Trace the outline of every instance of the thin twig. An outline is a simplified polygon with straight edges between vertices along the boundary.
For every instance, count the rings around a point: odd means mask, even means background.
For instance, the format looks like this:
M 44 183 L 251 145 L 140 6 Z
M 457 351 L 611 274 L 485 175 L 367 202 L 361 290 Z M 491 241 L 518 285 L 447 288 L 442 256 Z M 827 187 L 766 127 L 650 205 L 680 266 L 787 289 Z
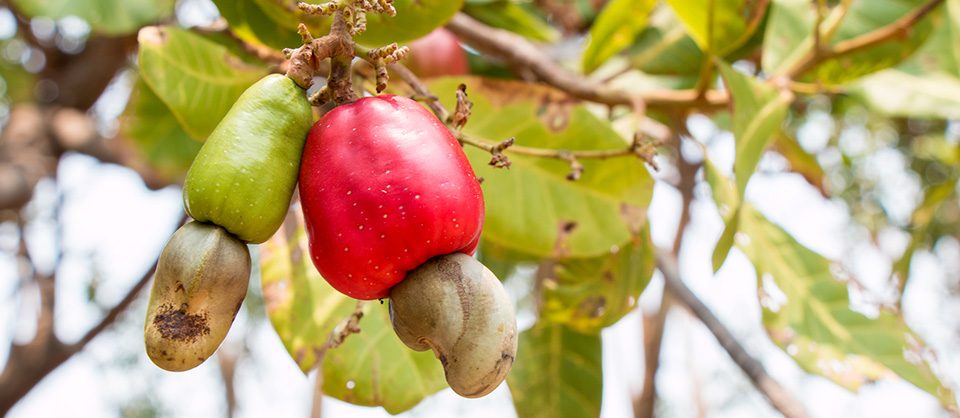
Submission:
M 636 141 L 624 148 L 601 150 L 577 150 L 573 151 L 528 147 L 515 145 L 511 142 L 507 147 L 503 142 L 495 142 L 470 136 L 453 126 L 452 115 L 438 100 L 425 100 L 431 110 L 453 133 L 462 144 L 470 145 L 490 153 L 494 156 L 506 150 L 516 154 L 536 157 L 557 159 L 569 162 L 571 158 L 578 159 L 605 159 L 633 155 L 648 160 L 650 150 L 643 142 Z M 415 74 L 402 64 L 390 64 L 390 69 L 408 84 L 419 98 L 436 97 Z M 658 137 L 655 141 L 661 141 Z M 657 134 L 662 135 L 662 131 Z
M 657 265 L 665 279 L 665 284 L 679 301 L 688 307 L 709 330 L 738 366 L 743 370 L 753 383 L 756 388 L 767 398 L 771 405 L 779 411 L 787 418 L 810 418 L 803 405 L 798 401 L 768 374 L 760 362 L 748 354 L 741 344 L 734 338 L 730 332 L 699 298 L 685 285 L 679 275 L 678 259 L 670 252 L 657 252 Z
M 911 28 L 934 9 L 941 4 L 944 0 L 932 0 L 893 22 L 880 28 L 853 38 L 839 42 L 832 46 L 822 45 L 818 48 L 814 48 L 798 63 L 784 72 L 785 76 L 790 79 L 795 79 L 826 61 L 838 58 L 872 47 L 888 43 L 909 35 Z M 815 28 L 815 32 L 819 32 L 819 28 Z
M 637 102 L 637 96 L 650 108 L 663 108 L 696 106 L 718 108 L 724 106 L 727 100 L 726 93 L 715 90 L 706 91 L 702 98 L 697 90 L 680 90 L 662 89 L 639 93 L 634 93 L 600 84 L 564 69 L 552 61 L 541 48 L 537 47 L 521 36 L 508 31 L 490 27 L 462 13 L 458 13 L 445 26 L 461 39 L 485 54 L 501 57 L 515 67 L 527 69 L 541 81 L 558 88 L 579 99 L 609 105 L 620 105 L 631 106 Z

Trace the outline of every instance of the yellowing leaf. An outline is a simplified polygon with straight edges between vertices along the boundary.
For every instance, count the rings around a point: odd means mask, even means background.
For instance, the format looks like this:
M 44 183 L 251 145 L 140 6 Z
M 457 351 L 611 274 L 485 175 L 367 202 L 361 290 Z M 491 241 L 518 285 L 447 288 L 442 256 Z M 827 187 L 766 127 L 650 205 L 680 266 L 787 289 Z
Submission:
M 878 315 L 872 318 L 851 309 L 847 285 L 834 277 L 830 261 L 802 245 L 780 228 L 770 222 L 748 203 L 741 203 L 740 208 L 737 245 L 754 265 L 759 285 L 764 324 L 773 341 L 790 355 L 805 370 L 825 377 L 851 390 L 876 380 L 898 376 L 938 398 L 944 406 L 957 408 L 953 392 L 940 382 L 925 359 L 926 348 L 921 339 L 910 330 L 900 314 L 881 308 Z M 717 171 L 712 164 L 706 164 L 704 176 L 714 190 L 714 198 L 720 206 L 735 203 L 731 181 Z
M 614 324 L 636 307 L 641 294 L 651 279 L 655 264 L 654 248 L 649 235 L 649 227 L 646 223 L 644 230 L 636 237 L 624 245 L 613 248 L 609 254 L 586 258 L 564 258 L 551 263 L 541 263 L 541 268 L 549 268 L 550 272 L 540 273 L 544 277 L 542 286 L 544 290 L 541 318 L 563 324 L 574 330 L 584 333 L 598 333 L 604 328 Z
M 768 1 L 764 0 L 667 0 L 666 2 L 674 9 L 686 27 L 691 37 L 695 40 L 702 50 L 711 52 L 716 56 L 722 56 L 734 50 L 747 41 L 758 27 L 766 10 Z
M 394 414 L 410 409 L 424 398 L 446 387 L 442 368 L 431 352 L 416 352 L 405 346 L 394 334 L 386 306 L 375 302 L 366 302 L 363 309 L 364 315 L 359 322 L 360 333 L 347 336 L 343 344 L 335 348 L 326 348 L 329 336 L 355 309 L 357 301 L 334 290 L 319 274 L 312 263 L 299 205 L 295 205 L 278 233 L 260 247 L 261 280 L 267 313 L 276 331 L 288 352 L 304 372 L 316 367 L 318 361 L 323 358 L 324 393 L 346 402 L 367 406 L 380 406 Z
M 606 5 L 591 27 L 590 32 L 590 39 L 583 56 L 583 63 L 584 71 L 588 73 L 596 69 L 608 58 L 614 55 L 633 43 L 635 39 L 646 26 L 646 19 L 656 2 L 652 0 L 613 0 Z
M 786 300 L 764 304 L 763 321 L 774 342 L 788 353 L 807 371 L 821 375 L 851 390 L 878 379 L 897 375 L 938 398 L 946 406 L 956 406 L 953 393 L 940 382 L 924 359 L 925 347 L 921 339 L 908 328 L 900 314 L 882 308 L 875 319 L 851 310 L 847 285 L 834 277 L 828 260 L 801 245 L 784 231 L 771 223 L 749 205 L 744 205 L 741 215 L 740 230 L 749 240 L 738 240 L 738 246 L 755 266 L 758 279 L 765 287 L 774 285 L 786 295 Z

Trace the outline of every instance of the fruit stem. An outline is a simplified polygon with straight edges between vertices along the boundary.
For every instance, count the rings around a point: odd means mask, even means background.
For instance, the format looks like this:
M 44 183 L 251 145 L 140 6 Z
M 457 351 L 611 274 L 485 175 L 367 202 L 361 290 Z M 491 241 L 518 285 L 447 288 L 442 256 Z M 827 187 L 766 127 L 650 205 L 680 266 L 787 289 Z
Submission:
M 359 99 L 353 90 L 352 86 L 351 65 L 352 57 L 341 55 L 331 57 L 331 69 L 327 86 L 336 105 L 339 106 L 354 103 Z
M 295 81 L 297 85 L 306 90 L 313 84 L 313 77 L 319 66 L 320 59 L 315 50 L 314 39 L 307 29 L 305 25 L 301 23 L 298 28 L 298 32 L 302 38 L 302 44 L 299 48 L 293 49 L 285 49 L 283 52 L 290 61 L 286 74 L 290 78 Z

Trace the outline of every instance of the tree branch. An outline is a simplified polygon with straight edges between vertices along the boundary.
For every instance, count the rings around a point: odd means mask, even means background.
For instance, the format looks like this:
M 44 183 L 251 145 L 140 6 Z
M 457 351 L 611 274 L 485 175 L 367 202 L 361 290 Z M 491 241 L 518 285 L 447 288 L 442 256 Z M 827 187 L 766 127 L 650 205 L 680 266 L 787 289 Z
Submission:
M 678 259 L 671 253 L 664 252 L 657 252 L 657 265 L 665 279 L 665 285 L 676 298 L 689 308 L 712 333 L 734 361 L 746 374 L 761 393 L 765 396 L 772 406 L 782 413 L 787 418 L 810 418 L 804 406 L 799 402 L 775 380 L 769 376 L 761 363 L 749 355 L 743 347 L 711 311 L 706 306 L 683 282 L 679 275 Z
M 37 336 L 28 344 L 12 344 L 9 357 L 3 371 L 0 375 L 0 416 L 4 415 L 24 396 L 49 373 L 80 351 L 91 341 L 116 321 L 120 314 L 128 308 L 153 276 L 157 266 L 155 262 L 151 268 L 144 274 L 119 303 L 109 310 L 99 323 L 84 335 L 77 343 L 66 345 L 53 334 L 51 322 L 49 336 L 41 339 L 41 330 L 39 326 Z M 178 226 L 187 220 L 185 215 Z
M 432 111 L 447 127 L 462 144 L 470 145 L 490 153 L 494 156 L 490 165 L 502 166 L 498 164 L 494 164 L 498 156 L 502 156 L 502 152 L 506 150 L 516 154 L 535 157 L 557 159 L 569 162 L 580 159 L 604 159 L 634 155 L 655 166 L 652 158 L 655 153 L 654 147 L 669 141 L 671 130 L 664 125 L 641 116 L 642 126 L 637 128 L 644 130 L 644 135 L 652 136 L 652 141 L 646 142 L 638 135 L 631 144 L 623 148 L 599 150 L 562 150 L 528 147 L 515 145 L 509 140 L 497 143 L 484 139 L 473 137 L 464 133 L 453 125 L 451 112 L 442 105 L 436 97 L 416 75 L 402 64 L 390 64 L 390 69 L 410 86 L 414 91 L 416 96 L 423 98 Z M 510 166 L 506 162 L 503 166 Z
M 943 0 L 932 0 L 895 21 L 872 31 L 850 39 L 839 42 L 832 46 L 814 44 L 814 48 L 799 62 L 784 73 L 787 78 L 795 79 L 826 61 L 838 58 L 876 46 L 895 41 L 908 35 L 913 26 L 943 2 Z M 819 25 L 815 29 L 819 39 Z
M 676 298 L 666 285 L 661 293 L 661 305 L 657 315 L 644 316 L 643 321 L 644 351 L 644 382 L 642 392 L 634 399 L 634 418 L 653 418 L 656 396 L 656 373 L 659 367 L 659 357 L 661 350 L 663 332 L 665 328 L 665 321 L 670 308 L 674 305 Z M 675 258 L 679 253 L 684 234 L 690 221 L 690 206 L 694 196 L 694 189 L 696 185 L 696 174 L 700 166 L 699 164 L 691 164 L 684 159 L 680 151 L 681 145 L 681 134 L 689 136 L 684 123 L 685 115 L 676 111 L 674 115 L 674 121 L 678 128 L 674 135 L 672 144 L 676 150 L 676 160 L 675 164 L 680 177 L 676 186 L 682 197 L 681 215 L 678 224 L 672 249 L 672 253 Z
M 613 106 L 618 105 L 632 106 L 639 101 L 651 108 L 699 107 L 714 108 L 724 106 L 728 99 L 726 93 L 715 90 L 704 91 L 702 95 L 696 90 L 681 90 L 661 89 L 636 94 L 603 85 L 566 70 L 552 62 L 542 49 L 534 45 L 521 36 L 508 31 L 490 27 L 462 13 L 458 13 L 448 23 L 446 27 L 463 40 L 481 52 L 491 55 L 501 57 L 513 66 L 527 69 L 541 81 L 557 88 L 579 99 Z

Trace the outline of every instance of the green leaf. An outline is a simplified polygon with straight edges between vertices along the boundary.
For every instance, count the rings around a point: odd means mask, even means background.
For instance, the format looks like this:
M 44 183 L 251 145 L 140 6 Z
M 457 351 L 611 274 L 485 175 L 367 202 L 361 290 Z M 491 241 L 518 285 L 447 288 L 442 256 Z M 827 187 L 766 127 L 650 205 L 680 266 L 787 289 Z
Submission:
M 0 99 L 6 99 L 10 101 L 6 104 L 35 100 L 35 87 L 37 76 L 28 72 L 18 63 L 12 63 L 5 59 L 0 59 Z M 0 41 L 0 49 L 6 49 L 11 41 Z
M 687 33 L 685 28 L 673 10 L 669 7 L 662 6 L 654 9 L 648 20 L 648 25 L 641 33 L 627 54 L 632 66 L 648 74 L 665 74 L 698 75 L 705 56 L 695 41 Z
M 800 366 L 809 372 L 821 375 L 850 390 L 857 390 L 862 384 L 895 374 L 938 398 L 946 406 L 957 406 L 952 392 L 939 381 L 923 358 L 924 346 L 920 338 L 909 329 L 900 315 L 882 308 L 874 319 L 851 309 L 847 285 L 833 277 L 830 261 L 801 245 L 784 231 L 771 223 L 746 203 L 741 211 L 741 232 L 750 239 L 738 240 L 738 246 L 755 266 L 763 305 L 763 321 L 774 342 L 794 358 Z M 768 295 L 778 293 L 771 288 L 777 287 L 787 297 L 784 302 Z
M 690 35 L 703 51 L 710 51 L 713 55 L 722 56 L 736 49 L 750 38 L 759 25 L 767 7 L 759 7 L 763 3 L 759 0 L 665 0 L 672 7 L 686 27 Z
M 712 194 L 725 225 L 724 230 L 715 247 L 711 260 L 714 273 L 719 270 L 733 245 L 733 240 L 738 228 L 741 195 L 738 193 L 734 182 L 722 174 L 708 157 L 704 162 L 704 179 L 711 185 Z
M 843 83 L 895 65 L 907 58 L 924 42 L 933 28 L 931 16 L 939 14 L 935 11 L 911 27 L 906 38 L 884 43 L 826 61 L 805 74 L 799 81 L 829 83 Z M 809 5 L 805 8 L 800 0 L 775 0 L 774 9 L 768 29 L 771 39 L 764 47 L 763 69 L 771 73 L 781 73 L 795 66 L 808 54 L 814 45 L 813 25 L 816 20 L 816 12 Z M 837 19 L 841 19 L 829 43 L 833 46 L 879 29 L 892 23 L 925 4 L 925 0 L 874 0 L 867 2 L 852 2 L 845 15 L 840 7 L 835 8 L 824 17 L 824 28 L 834 26 Z
M 579 333 L 559 324 L 540 321 L 532 328 L 520 334 L 516 361 L 507 379 L 518 415 L 522 417 L 577 418 L 599 417 L 602 395 L 602 348 L 600 336 Z
M 960 35 L 960 0 L 948 0 L 947 5 L 947 13 L 938 21 L 938 25 L 927 41 L 913 56 L 896 67 L 878 72 L 854 82 L 848 89 L 849 94 L 874 110 L 889 116 L 948 119 L 960 117 L 960 42 L 955 41 Z
M 536 15 L 521 7 L 510 0 L 493 0 L 486 2 L 468 2 L 463 9 L 464 13 L 490 26 L 511 31 L 531 39 L 547 42 L 554 42 L 561 36 L 559 31 Z
M 239 31 L 238 36 L 256 37 L 259 42 L 278 49 L 282 47 L 294 48 L 300 45 L 299 37 L 296 33 L 298 25 L 303 21 L 314 36 L 319 37 L 328 34 L 332 19 L 327 16 L 306 15 L 297 6 L 300 0 L 242 0 L 242 11 L 228 11 L 224 16 L 229 22 L 232 18 L 237 22 L 230 25 Z M 396 10 L 396 17 L 377 13 L 366 13 L 367 30 L 354 37 L 355 42 L 372 47 L 379 47 L 393 42 L 402 43 L 421 37 L 447 22 L 451 17 L 463 7 L 463 0 L 394 0 L 392 4 Z M 233 3 L 225 0 L 215 0 L 222 11 L 231 7 Z M 323 1 L 313 0 L 306 3 L 319 4 Z M 293 36 L 284 36 L 284 30 Z
M 722 61 L 718 61 L 718 68 L 726 87 L 730 92 L 733 102 L 732 123 L 736 146 L 734 169 L 737 196 L 743 196 L 749 179 L 752 175 L 767 145 L 775 138 L 786 115 L 787 107 L 791 100 L 767 84 L 759 82 L 754 78 L 738 72 Z M 725 214 L 725 229 L 711 259 L 716 272 L 724 261 L 733 242 L 733 237 L 737 230 L 739 206 L 730 208 L 732 214 Z
M 211 132 L 245 89 L 267 74 L 266 68 L 245 63 L 225 47 L 186 30 L 170 27 L 148 27 L 141 30 L 138 36 L 140 46 L 138 56 L 141 76 L 155 93 L 168 107 L 187 132 L 196 139 L 205 139 Z
M 718 69 L 733 100 L 733 133 L 735 137 L 736 147 L 734 170 L 738 193 L 743 196 L 747 183 L 767 145 L 775 138 L 786 115 L 786 110 L 792 99 L 781 94 L 771 86 L 735 70 L 721 60 L 718 64 Z
M 416 352 L 405 346 L 393 332 L 386 305 L 367 301 L 363 308 L 364 315 L 359 322 L 360 333 L 347 336 L 343 344 L 335 348 L 326 348 L 330 335 L 355 309 L 357 301 L 336 291 L 321 277 L 312 264 L 301 212 L 296 208 L 291 210 L 281 230 L 260 247 L 261 279 L 265 305 L 272 324 L 288 352 L 304 372 L 316 367 L 318 360 L 323 357 L 324 393 L 346 402 L 367 406 L 380 406 L 394 414 L 410 409 L 424 398 L 446 387 L 442 368 L 431 352 Z M 348 388 L 347 383 L 353 381 L 352 388 Z
M 121 120 L 123 137 L 132 141 L 140 157 L 149 164 L 151 168 L 170 182 L 182 182 L 186 172 L 202 144 L 190 137 L 167 107 L 142 79 L 138 78 L 127 108 Z
M 429 33 L 434 29 L 445 24 L 449 19 L 463 7 L 463 0 L 394 0 L 393 4 L 396 10 L 396 17 L 380 14 L 367 14 L 367 30 L 354 39 L 362 44 L 374 47 L 386 45 L 392 42 L 405 42 L 422 37 Z
M 143 26 L 160 20 L 172 14 L 175 2 L 170 0 L 18 0 L 11 0 L 19 12 L 31 17 L 44 16 L 54 19 L 58 19 L 68 16 L 76 16 L 86 21 L 93 31 L 113 36 L 131 33 Z
M 529 264 L 536 265 L 541 259 L 530 256 L 493 243 L 485 239 L 481 235 L 481 239 L 478 247 L 477 258 L 482 263 L 501 281 L 506 280 L 515 270 L 520 264 Z
M 590 73 L 598 67 L 605 61 L 631 44 L 646 25 L 646 20 L 651 10 L 655 4 L 655 0 L 613 0 L 606 5 L 591 27 L 590 32 L 590 39 L 583 56 L 583 65 L 585 73 Z
M 643 231 L 632 240 L 602 256 L 583 258 L 564 258 L 540 268 L 551 268 L 543 280 L 544 295 L 541 316 L 544 320 L 564 324 L 576 332 L 597 334 L 604 328 L 614 324 L 636 307 L 640 295 L 650 281 L 656 263 L 654 249 L 649 233 L 649 224 L 645 224 Z
M 239 38 L 247 42 L 265 45 L 274 49 L 293 48 L 301 44 L 301 37 L 288 25 L 281 25 L 263 11 L 255 0 L 214 0 L 223 18 L 227 20 L 231 31 Z M 311 21 L 305 18 L 304 20 L 309 23 Z M 308 27 L 316 27 L 315 24 Z
M 946 119 L 960 118 L 960 78 L 942 73 L 923 74 L 913 75 L 901 70 L 893 69 L 876 73 L 859 81 L 847 90 L 851 96 L 866 104 L 873 110 L 889 116 Z
M 653 181 L 639 158 L 583 159 L 584 173 L 579 181 L 565 179 L 571 168 L 567 162 L 557 159 L 525 156 L 505 151 L 512 162 L 510 170 L 488 166 L 491 154 L 469 146 L 466 151 L 477 175 L 485 179 L 482 185 L 486 204 L 484 238 L 515 251 L 542 257 L 559 255 L 576 257 L 605 254 L 615 245 L 620 245 L 630 239 L 632 231 L 639 231 L 641 225 L 630 225 L 627 215 L 629 207 L 644 208 L 650 203 Z M 468 135 L 497 142 L 515 136 L 517 145 L 557 150 L 604 149 L 623 149 L 630 144 L 612 129 L 608 121 L 597 117 L 568 96 L 546 86 L 473 77 L 436 79 L 430 87 L 450 110 L 454 107 L 455 90 L 460 83 L 466 83 L 474 104 L 471 117 L 463 131 Z M 568 231 L 569 222 L 575 223 L 572 231 Z
M 809 53 L 813 45 L 812 29 L 816 22 L 815 4 L 808 0 L 771 0 L 769 21 L 766 27 L 765 41 L 763 45 L 761 66 L 768 73 L 778 72 L 800 61 L 805 54 Z

